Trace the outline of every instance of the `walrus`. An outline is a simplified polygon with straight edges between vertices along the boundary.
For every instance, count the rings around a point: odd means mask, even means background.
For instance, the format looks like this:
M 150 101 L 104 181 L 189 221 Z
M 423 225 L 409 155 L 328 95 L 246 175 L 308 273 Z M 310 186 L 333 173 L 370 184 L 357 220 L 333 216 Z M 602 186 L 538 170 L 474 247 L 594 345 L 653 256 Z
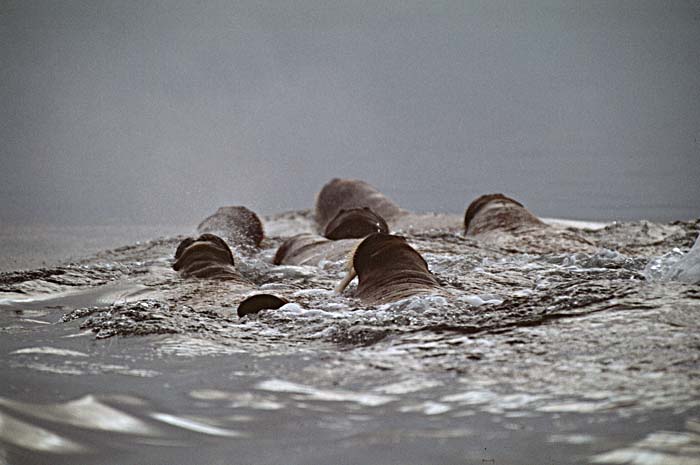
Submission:
M 440 285 L 429 269 L 427 263 L 419 253 L 409 245 L 404 237 L 382 233 L 375 233 L 362 240 L 349 257 L 347 274 L 341 281 L 335 289 L 337 293 L 342 293 L 356 275 L 359 281 L 355 296 L 360 298 L 363 303 L 372 305 L 392 302 L 416 295 L 434 293 L 440 289 Z
M 358 245 L 358 240 L 376 232 L 388 233 L 389 229 L 386 220 L 370 207 L 379 208 L 393 215 L 398 214 L 401 210 L 372 186 L 362 181 L 354 180 L 344 180 L 336 178 L 324 186 L 316 197 L 316 217 L 317 225 L 323 236 L 306 233 L 298 234 L 287 239 L 278 249 L 273 260 L 274 265 L 316 265 L 325 260 L 336 261 L 342 259 Z
M 329 222 L 337 216 L 341 210 L 347 210 L 367 207 L 386 221 L 390 221 L 404 213 L 400 207 L 371 185 L 361 180 L 335 178 L 322 187 L 316 198 L 315 217 L 319 232 L 325 231 Z
M 273 264 L 278 265 L 318 265 L 322 260 L 336 261 L 341 260 L 346 257 L 348 253 L 356 247 L 359 242 L 357 239 L 349 239 L 331 240 L 314 234 L 302 233 L 287 239 L 278 249 L 273 260 Z
M 483 195 L 474 200 L 465 211 L 464 226 L 466 235 L 476 235 L 484 232 L 496 230 L 505 231 L 512 230 L 525 225 L 546 226 L 543 222 L 529 211 L 519 202 L 500 193 Z
M 387 230 L 373 232 L 388 232 L 419 233 L 431 230 L 458 231 L 461 226 L 461 216 L 436 213 L 422 214 L 410 212 L 401 208 L 376 188 L 361 180 L 335 178 L 323 186 L 316 198 L 314 213 L 317 231 L 323 235 L 335 218 L 340 216 L 342 210 L 369 208 L 372 212 L 383 219 L 387 225 Z
M 220 208 L 212 215 L 203 220 L 197 227 L 197 232 L 201 234 L 206 233 L 214 233 L 222 236 L 229 240 L 232 245 L 253 248 L 259 247 L 264 237 L 263 225 L 258 216 L 251 210 L 243 206 L 226 206 Z
M 358 240 L 376 232 L 388 233 L 388 227 L 384 219 L 367 207 L 362 208 L 341 209 L 337 214 L 326 226 L 324 233 L 324 237 L 313 234 L 303 233 L 288 238 L 278 249 L 273 260 L 274 265 L 317 265 L 324 260 L 334 261 L 341 260 L 359 244 Z
M 385 220 L 368 207 L 361 208 L 341 209 L 326 225 L 324 231 L 323 236 L 332 240 L 360 238 L 365 237 L 373 233 L 379 232 L 388 233 L 389 229 Z
M 402 209 L 378 190 L 364 181 L 335 178 L 322 187 L 316 198 L 315 211 L 316 228 L 324 237 L 307 233 L 296 235 L 286 240 L 278 250 L 273 263 L 279 265 L 316 265 L 325 260 L 333 261 L 342 259 L 359 244 L 359 240 L 373 233 L 390 233 L 390 226 L 402 232 L 416 232 L 439 229 L 446 230 L 458 230 L 460 223 L 460 217 L 454 215 L 434 214 L 415 214 Z
M 256 314 L 262 310 L 270 309 L 271 310 L 275 310 L 290 302 L 287 300 L 271 294 L 257 294 L 244 299 L 237 308 L 237 315 L 241 317 L 252 314 Z
M 209 233 L 201 234 L 197 239 L 190 237 L 185 239 L 179 244 L 175 253 L 175 262 L 172 268 L 186 278 L 191 277 L 224 280 L 241 280 L 242 276 L 235 268 L 233 254 L 224 240 L 220 237 Z
M 594 251 L 596 247 L 593 243 L 573 232 L 557 228 L 547 224 L 532 213 L 521 203 L 501 193 L 483 195 L 474 200 L 467 208 L 464 218 L 464 236 L 472 236 L 480 241 L 494 244 L 506 250 L 521 253 L 539 253 L 587 252 Z

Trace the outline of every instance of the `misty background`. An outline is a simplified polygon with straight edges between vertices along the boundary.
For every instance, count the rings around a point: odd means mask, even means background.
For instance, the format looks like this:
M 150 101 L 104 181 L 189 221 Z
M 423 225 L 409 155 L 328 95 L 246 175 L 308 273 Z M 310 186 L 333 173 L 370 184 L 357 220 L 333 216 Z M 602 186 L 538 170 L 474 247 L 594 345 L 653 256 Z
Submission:
M 349 1 L 67 1 L 0 0 L 0 223 L 9 224 L 195 224 L 223 205 L 245 205 L 261 214 L 312 207 L 316 192 L 333 176 L 368 180 L 408 210 L 461 212 L 481 193 L 506 192 L 541 216 L 601 220 L 670 220 L 700 217 L 700 2 L 694 1 Z

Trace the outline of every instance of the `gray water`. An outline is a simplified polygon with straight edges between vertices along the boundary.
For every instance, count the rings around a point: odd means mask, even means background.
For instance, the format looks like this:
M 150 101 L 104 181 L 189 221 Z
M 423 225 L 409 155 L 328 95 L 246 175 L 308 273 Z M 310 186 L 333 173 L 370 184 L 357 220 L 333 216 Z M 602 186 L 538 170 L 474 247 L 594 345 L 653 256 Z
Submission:
M 0 456 L 6 463 L 447 463 L 644 463 L 697 464 L 700 439 L 698 285 L 648 281 L 644 270 L 651 258 L 673 250 L 688 251 L 700 231 L 698 223 L 661 224 L 637 222 L 574 230 L 599 246 L 598 252 L 555 255 L 519 254 L 486 247 L 460 233 L 460 214 L 444 229 L 402 232 L 424 257 L 444 287 L 445 295 L 416 297 L 383 306 L 365 307 L 349 295 L 337 296 L 330 292 L 343 273 L 343 262 L 326 262 L 317 267 L 272 266 L 272 255 L 285 236 L 313 228 L 308 211 L 270 216 L 264 223 L 268 236 L 259 252 L 236 251 L 237 266 L 252 283 L 242 286 L 204 280 L 183 280 L 170 268 L 178 237 L 147 241 L 94 255 L 71 264 L 1 275 L 1 343 L 3 381 L 0 391 Z M 274 292 L 293 302 L 278 310 L 238 319 L 234 309 L 245 296 L 255 292 Z
M 700 11 L 696 1 L 623 0 L 591 3 L 574 0 L 520 0 L 333 2 L 302 0 L 292 2 L 159 0 L 108 4 L 85 1 L 5 0 L 0 4 L 0 141 L 0 224 L 194 224 L 223 204 L 243 204 L 257 212 L 269 214 L 309 207 L 320 183 L 335 176 L 363 178 L 412 211 L 461 212 L 474 197 L 491 191 L 508 193 L 542 216 L 598 220 L 687 220 L 699 216 L 700 180 Z
M 697 464 L 700 432 L 697 285 L 654 281 L 643 270 L 656 257 L 687 252 L 698 233 L 700 186 L 700 59 L 700 12 L 696 1 L 558 1 L 332 2 L 186 1 L 113 2 L 11 0 L 0 2 L 0 275 L 0 464 L 9 463 L 320 463 L 529 463 Z M 574 229 L 598 247 L 596 253 L 520 254 L 480 246 L 454 228 L 404 232 L 435 272 L 450 298 L 416 298 L 379 308 L 362 306 L 350 296 L 331 295 L 344 265 L 329 261 L 319 268 L 271 266 L 271 255 L 284 237 L 310 228 L 308 209 L 322 183 L 335 176 L 360 178 L 374 184 L 408 211 L 460 214 L 476 196 L 491 192 L 508 193 L 542 217 L 617 222 L 602 230 Z M 253 255 L 237 252 L 237 265 L 253 284 L 247 288 L 180 279 L 169 267 L 180 236 L 222 205 L 245 205 L 268 216 L 264 249 Z M 248 293 L 262 290 L 283 294 L 294 304 L 239 321 L 235 305 Z

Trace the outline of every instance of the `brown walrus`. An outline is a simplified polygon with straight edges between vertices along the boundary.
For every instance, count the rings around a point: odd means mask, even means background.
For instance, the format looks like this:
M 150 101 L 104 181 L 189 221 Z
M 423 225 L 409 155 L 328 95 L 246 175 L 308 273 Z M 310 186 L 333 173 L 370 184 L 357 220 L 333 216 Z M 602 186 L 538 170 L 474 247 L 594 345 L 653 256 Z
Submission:
M 264 237 L 263 227 L 262 223 L 256 214 L 248 208 L 241 206 L 225 206 L 218 209 L 215 213 L 204 220 L 198 225 L 197 230 L 200 234 L 205 233 L 216 233 L 228 239 L 232 245 L 237 246 L 251 247 L 255 248 L 259 247 Z
M 465 235 L 476 235 L 485 232 L 495 230 L 505 231 L 510 230 L 526 225 L 531 225 L 544 226 L 543 222 L 529 211 L 519 202 L 500 193 L 483 195 L 479 197 L 471 203 L 466 211 L 464 221 Z
M 499 193 L 480 196 L 469 205 L 464 216 L 464 234 L 513 252 L 542 254 L 547 253 L 586 252 L 594 251 L 596 247 L 593 243 L 573 232 L 554 227 L 545 223 L 529 211 L 520 202 Z
M 290 302 L 285 299 L 271 294 L 257 294 L 244 299 L 237 308 L 237 314 L 240 318 L 246 315 L 255 314 L 263 310 L 275 310 Z
M 324 260 L 336 261 L 344 258 L 358 243 L 358 239 L 377 232 L 388 233 L 389 229 L 385 219 L 371 208 L 379 208 L 393 215 L 403 212 L 396 205 L 367 183 L 355 180 L 344 180 L 335 178 L 324 186 L 317 196 L 316 207 L 316 215 L 317 225 L 324 236 L 305 233 L 288 238 L 277 250 L 273 263 L 277 265 L 317 265 Z
M 351 255 L 348 265 L 349 271 L 336 288 L 336 292 L 341 293 L 356 275 L 359 280 L 356 295 L 366 304 L 381 304 L 400 300 L 414 295 L 434 293 L 440 286 L 433 274 L 429 271 L 428 266 L 422 256 L 409 245 L 404 237 L 381 233 L 377 233 L 369 236 L 360 243 Z
M 334 261 L 341 260 L 358 244 L 358 240 L 354 239 L 330 240 L 314 234 L 303 233 L 293 236 L 285 241 L 278 249 L 273 260 L 273 264 L 278 265 L 318 265 L 321 261 L 326 260 Z
M 361 208 L 342 209 L 326 224 L 323 236 L 329 239 L 333 240 L 357 238 L 363 238 L 370 234 L 379 232 L 388 233 L 389 229 L 385 220 L 368 207 Z
M 186 278 L 191 277 L 224 280 L 239 280 L 243 279 L 234 266 L 234 259 L 230 249 L 223 239 L 213 234 L 206 233 L 201 235 L 196 239 L 189 237 L 183 240 L 179 245 L 176 251 L 173 269 Z
M 316 198 L 315 213 L 315 219 L 320 232 L 325 231 L 329 222 L 337 216 L 341 210 L 367 207 L 386 221 L 390 221 L 404 213 L 400 207 L 371 185 L 363 181 L 357 180 L 335 178 L 322 187 Z
M 316 198 L 315 217 L 318 232 L 324 233 L 329 225 L 341 210 L 348 210 L 356 208 L 368 208 L 375 214 L 384 219 L 388 226 L 386 231 L 377 231 L 381 232 L 396 231 L 407 233 L 418 233 L 432 230 L 455 231 L 459 230 L 461 226 L 461 217 L 454 215 L 437 213 L 422 214 L 409 212 L 401 208 L 377 189 L 364 181 L 349 179 L 341 179 L 335 178 L 322 187 Z
M 460 226 L 460 218 L 455 215 L 433 214 L 414 214 L 402 209 L 378 190 L 364 181 L 336 178 L 323 186 L 316 198 L 315 213 L 317 228 L 325 237 L 304 233 L 287 239 L 278 250 L 274 260 L 274 264 L 295 265 L 316 265 L 324 260 L 339 260 L 346 256 L 360 242 L 349 238 L 359 239 L 376 232 L 388 233 L 390 224 L 397 230 L 407 232 L 417 232 L 440 229 L 445 230 L 457 230 Z

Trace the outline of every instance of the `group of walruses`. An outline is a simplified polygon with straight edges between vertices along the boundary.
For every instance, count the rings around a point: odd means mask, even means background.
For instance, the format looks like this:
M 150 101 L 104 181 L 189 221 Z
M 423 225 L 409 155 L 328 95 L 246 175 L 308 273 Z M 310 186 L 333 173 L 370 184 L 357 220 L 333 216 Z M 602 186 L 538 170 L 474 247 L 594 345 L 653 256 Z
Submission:
M 272 262 L 276 265 L 316 265 L 325 260 L 340 260 L 347 257 L 348 271 L 335 290 L 341 294 L 354 278 L 358 277 L 358 285 L 354 295 L 368 305 L 392 302 L 415 295 L 439 292 L 440 285 L 423 258 L 404 238 L 390 233 L 392 227 L 413 214 L 401 208 L 372 186 L 363 181 L 335 178 L 324 186 L 317 196 L 314 214 L 318 234 L 299 234 L 289 238 L 278 249 Z M 263 226 L 257 215 L 244 207 L 222 207 L 213 215 L 202 222 L 198 229 L 201 234 L 198 238 L 186 238 L 177 248 L 173 268 L 184 277 L 216 279 L 240 279 L 232 254 L 226 242 L 211 231 L 226 231 L 228 239 L 238 246 L 258 248 L 263 238 Z M 486 240 L 493 234 L 516 234 L 524 228 L 531 230 L 550 228 L 517 201 L 500 193 L 480 196 L 468 206 L 464 219 L 464 235 Z M 241 316 L 265 309 L 278 308 L 286 303 L 285 299 L 267 294 L 260 294 L 244 300 L 237 310 Z

